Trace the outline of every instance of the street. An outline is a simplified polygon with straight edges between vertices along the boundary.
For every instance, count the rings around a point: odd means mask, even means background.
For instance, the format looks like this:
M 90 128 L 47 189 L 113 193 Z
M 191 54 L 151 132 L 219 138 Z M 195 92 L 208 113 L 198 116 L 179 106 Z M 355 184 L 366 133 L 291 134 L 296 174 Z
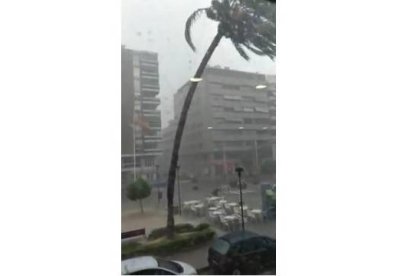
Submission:
M 165 226 L 167 217 L 165 189 L 162 189 L 163 195 L 161 202 L 158 204 L 157 193 L 158 189 L 153 189 L 151 196 L 143 201 L 144 209 L 144 214 L 141 214 L 138 208 L 138 204 L 124 200 L 123 204 L 122 227 L 122 231 L 128 231 L 145 227 L 148 235 L 153 229 Z M 212 241 L 190 251 L 179 252 L 165 257 L 168 259 L 182 261 L 190 264 L 200 271 L 200 274 L 213 274 L 208 268 L 208 250 Z M 222 185 L 219 183 L 210 183 L 196 184 L 188 182 L 181 182 L 181 202 L 192 200 L 204 200 L 206 197 L 211 196 L 211 192 Z M 244 205 L 252 209 L 256 208 L 260 210 L 261 206 L 260 186 L 250 184 L 243 192 L 243 197 Z M 275 233 L 276 225 L 275 221 L 269 221 L 258 223 L 245 223 L 245 229 L 268 237 L 275 238 Z M 175 217 L 175 223 L 190 223 L 194 225 L 204 222 L 210 223 L 212 227 L 216 232 L 216 236 L 222 236 L 227 232 L 218 226 L 209 222 L 205 216 L 177 215 Z M 232 192 L 221 195 L 229 202 L 239 202 L 239 190 L 232 190 Z M 176 188 L 175 193 L 175 200 L 177 206 L 178 204 L 178 196 Z M 262 275 L 272 275 L 276 274 L 271 270 Z M 195 185 L 199 189 L 193 189 Z

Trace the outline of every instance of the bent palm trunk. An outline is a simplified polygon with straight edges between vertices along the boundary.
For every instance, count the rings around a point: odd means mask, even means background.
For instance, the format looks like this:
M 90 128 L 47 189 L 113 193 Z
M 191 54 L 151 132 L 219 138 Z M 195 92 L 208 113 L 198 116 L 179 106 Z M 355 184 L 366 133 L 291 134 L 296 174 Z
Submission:
M 187 116 L 193 96 L 195 92 L 198 82 L 192 82 L 186 96 L 182 109 L 176 131 L 172 153 L 168 177 L 167 186 L 167 204 L 168 208 L 167 225 L 167 237 L 172 238 L 174 234 L 174 212 L 173 207 L 174 191 L 174 187 L 176 175 L 176 169 L 178 162 L 178 158 L 179 152 L 182 136 L 184 129 Z M 200 78 L 205 68 L 215 49 L 218 45 L 222 37 L 222 33 L 217 33 L 209 47 L 200 64 L 196 72 L 194 78 Z
M 141 213 L 145 212 L 143 210 L 142 198 L 141 200 L 140 198 L 139 203 L 141 211 Z

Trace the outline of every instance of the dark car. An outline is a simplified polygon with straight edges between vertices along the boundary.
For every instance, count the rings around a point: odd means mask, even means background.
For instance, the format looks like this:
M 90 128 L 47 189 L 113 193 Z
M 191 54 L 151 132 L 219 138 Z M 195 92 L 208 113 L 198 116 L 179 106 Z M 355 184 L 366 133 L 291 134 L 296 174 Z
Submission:
M 272 206 L 263 212 L 264 214 L 264 218 L 267 220 L 275 220 L 276 218 L 276 210 L 275 206 Z
M 255 233 L 247 231 L 239 231 L 237 232 L 229 233 L 215 240 L 209 250 L 208 255 L 208 261 L 211 269 L 213 269 L 216 274 L 231 274 L 235 275 L 240 274 L 256 274 L 266 270 L 275 268 L 276 248 L 276 243 L 275 239 L 259 235 Z

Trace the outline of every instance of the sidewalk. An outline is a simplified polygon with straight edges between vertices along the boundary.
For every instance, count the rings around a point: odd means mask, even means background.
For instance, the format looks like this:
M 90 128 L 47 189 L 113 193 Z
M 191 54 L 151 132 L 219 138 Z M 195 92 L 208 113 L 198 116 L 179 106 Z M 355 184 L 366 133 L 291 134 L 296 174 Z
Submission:
M 167 220 L 167 211 L 160 209 L 155 209 L 147 208 L 142 215 L 139 210 L 131 210 L 123 212 L 122 217 L 122 222 L 121 229 L 122 227 L 122 232 L 129 231 L 141 228 L 146 228 L 146 232 L 149 233 L 154 229 L 166 226 Z M 176 215 L 174 216 L 175 224 L 184 223 L 190 223 L 196 225 L 208 221 L 204 218 L 192 218 Z M 222 230 L 214 228 L 214 230 L 217 230 L 217 233 L 224 233 Z

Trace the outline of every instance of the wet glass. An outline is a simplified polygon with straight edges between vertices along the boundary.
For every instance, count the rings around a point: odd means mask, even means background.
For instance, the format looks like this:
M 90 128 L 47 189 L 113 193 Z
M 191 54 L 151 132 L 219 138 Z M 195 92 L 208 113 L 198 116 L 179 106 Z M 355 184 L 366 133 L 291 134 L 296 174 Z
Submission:
M 275 15 L 272 11 L 276 6 L 267 6 L 269 1 L 261 0 L 179 0 L 122 0 L 122 152 L 121 160 L 122 232 L 145 228 L 149 232 L 166 226 L 168 215 L 174 219 L 174 225 L 207 223 L 216 232 L 216 236 L 245 229 L 275 239 L 275 214 L 268 211 L 274 206 L 275 198 L 269 195 L 276 182 L 275 172 L 276 100 L 275 54 L 274 35 Z M 207 264 L 206 254 L 194 253 L 188 248 L 189 256 L 196 254 L 195 260 L 182 254 L 176 257 L 196 267 Z M 209 242 L 217 251 L 226 253 L 230 245 L 221 239 Z M 141 179 L 149 185 L 149 192 L 138 192 L 142 184 Z M 179 143 L 175 143 L 177 131 L 184 125 Z M 235 170 L 238 166 L 244 168 L 240 178 Z M 186 97 L 192 89 L 191 101 Z M 190 102 L 187 110 L 185 102 Z

